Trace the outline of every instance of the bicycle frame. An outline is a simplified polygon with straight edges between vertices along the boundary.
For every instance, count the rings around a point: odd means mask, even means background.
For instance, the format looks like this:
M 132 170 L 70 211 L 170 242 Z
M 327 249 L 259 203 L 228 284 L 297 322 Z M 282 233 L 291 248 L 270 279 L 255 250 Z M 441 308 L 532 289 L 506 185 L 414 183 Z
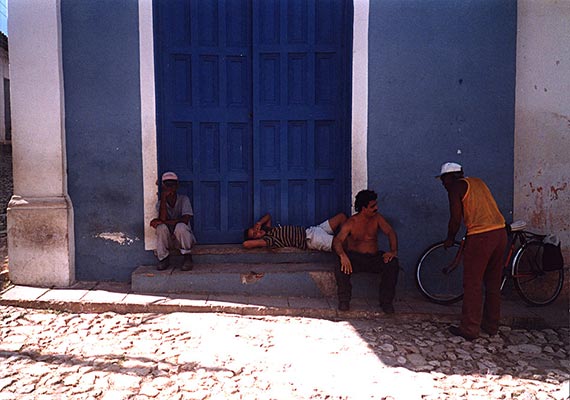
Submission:
M 545 236 L 522 230 L 512 231 L 509 229 L 509 238 L 508 247 L 509 249 L 503 265 L 503 281 L 501 285 L 502 290 L 507 277 L 513 277 L 512 270 L 513 255 L 527 243 L 533 240 L 542 240 Z M 455 270 L 460 263 L 464 248 L 466 239 L 464 236 L 460 242 L 460 246 L 452 262 L 441 270 L 445 274 L 449 274 Z M 515 277 L 518 277 L 532 276 L 532 274 L 520 274 Z

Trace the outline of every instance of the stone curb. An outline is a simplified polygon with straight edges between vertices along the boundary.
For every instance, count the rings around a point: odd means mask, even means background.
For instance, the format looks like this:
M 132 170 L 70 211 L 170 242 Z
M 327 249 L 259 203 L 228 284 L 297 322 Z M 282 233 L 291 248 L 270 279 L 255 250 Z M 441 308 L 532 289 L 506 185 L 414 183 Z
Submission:
M 89 302 L 26 300 L 12 300 L 0 299 L 0 305 L 75 313 L 97 313 L 112 312 L 120 314 L 137 313 L 146 313 L 161 314 L 182 312 L 197 313 L 215 313 L 232 314 L 246 316 L 282 316 L 312 318 L 335 320 L 362 319 L 368 319 L 410 321 L 424 321 L 428 320 L 433 322 L 448 323 L 458 322 L 456 314 L 407 312 L 391 315 L 369 310 L 353 310 L 346 312 L 340 312 L 335 309 L 301 308 L 245 305 L 225 305 L 221 304 L 203 305 L 172 304 L 150 303 L 146 304 L 128 303 L 99 302 L 95 303 Z M 514 328 L 537 329 L 553 328 L 557 327 L 547 323 L 542 317 L 520 317 L 506 316 L 501 319 L 501 324 Z

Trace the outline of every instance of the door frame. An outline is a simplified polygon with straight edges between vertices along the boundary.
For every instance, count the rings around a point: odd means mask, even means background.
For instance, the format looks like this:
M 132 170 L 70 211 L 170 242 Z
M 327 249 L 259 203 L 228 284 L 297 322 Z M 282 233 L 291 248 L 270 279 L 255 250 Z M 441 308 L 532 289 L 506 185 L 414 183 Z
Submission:
M 154 38 L 153 5 L 152 0 L 139 0 L 139 43 L 140 65 L 141 127 L 144 207 L 144 241 L 146 250 L 154 250 L 156 246 L 156 239 L 155 232 L 148 223 L 156 214 L 158 163 L 156 113 L 156 98 L 154 56 Z M 368 89 L 368 42 L 369 0 L 354 0 L 352 71 L 351 141 L 351 202 L 357 192 L 367 187 L 367 157 L 360 156 L 367 153 Z

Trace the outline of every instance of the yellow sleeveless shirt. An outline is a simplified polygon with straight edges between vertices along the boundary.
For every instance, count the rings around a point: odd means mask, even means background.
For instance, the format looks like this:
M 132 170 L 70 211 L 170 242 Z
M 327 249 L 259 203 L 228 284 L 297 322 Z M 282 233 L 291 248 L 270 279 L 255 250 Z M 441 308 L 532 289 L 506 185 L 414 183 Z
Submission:
M 465 225 L 467 229 L 467 236 L 503 228 L 505 227 L 505 220 L 500 212 L 494 199 L 490 191 L 486 185 L 481 179 L 469 177 L 463 179 L 468 185 L 467 191 L 462 199 L 463 207 L 463 216 Z

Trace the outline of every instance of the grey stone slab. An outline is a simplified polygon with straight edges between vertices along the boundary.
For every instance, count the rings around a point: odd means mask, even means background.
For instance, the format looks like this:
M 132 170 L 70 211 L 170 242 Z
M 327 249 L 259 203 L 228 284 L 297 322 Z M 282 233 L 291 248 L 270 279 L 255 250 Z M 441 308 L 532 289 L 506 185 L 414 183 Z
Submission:
M 214 294 L 209 296 L 206 303 L 209 305 L 228 305 L 247 306 L 249 303 L 249 296 L 245 295 L 220 295 Z
M 128 292 L 118 292 L 103 290 L 99 290 L 95 289 L 88 292 L 82 299 L 83 302 L 98 303 L 122 303 L 126 296 L 127 296 Z
M 287 308 L 288 306 L 288 297 L 258 296 L 249 296 L 249 304 L 256 306 L 268 307 Z
M 0 296 L 1 300 L 14 300 L 31 301 L 39 299 L 43 295 L 51 289 L 47 288 L 40 288 L 25 286 L 16 285 L 5 292 Z
M 170 294 L 164 304 L 169 305 L 185 306 L 198 307 L 206 307 L 207 295 L 185 294 Z
M 170 299 L 165 295 L 151 295 L 137 294 L 129 293 L 122 301 L 123 303 L 128 304 L 159 304 L 164 303 Z
M 69 302 L 76 302 L 81 300 L 90 290 L 84 289 L 52 289 L 47 292 L 38 299 L 44 301 Z

